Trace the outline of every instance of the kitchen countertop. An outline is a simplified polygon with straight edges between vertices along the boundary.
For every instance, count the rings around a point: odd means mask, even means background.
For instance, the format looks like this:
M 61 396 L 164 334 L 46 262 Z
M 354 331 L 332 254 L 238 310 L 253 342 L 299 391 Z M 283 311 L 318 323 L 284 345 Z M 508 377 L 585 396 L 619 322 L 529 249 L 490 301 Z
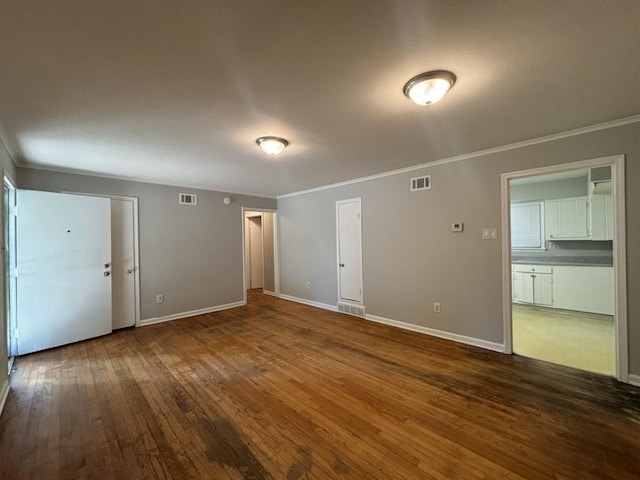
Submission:
M 613 262 L 612 258 L 606 257 L 534 257 L 530 256 L 526 257 L 522 256 L 512 256 L 512 264 L 530 264 L 556 266 L 594 266 L 611 267 L 613 266 Z

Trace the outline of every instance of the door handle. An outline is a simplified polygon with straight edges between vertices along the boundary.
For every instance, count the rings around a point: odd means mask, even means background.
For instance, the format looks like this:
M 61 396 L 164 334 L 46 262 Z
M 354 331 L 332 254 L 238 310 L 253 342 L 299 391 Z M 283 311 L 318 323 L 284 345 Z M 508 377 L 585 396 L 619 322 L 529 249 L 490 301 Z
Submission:
M 128 269 L 127 272 L 128 274 L 132 274 L 134 270 L 132 269 Z
M 104 266 L 104 268 L 109 268 L 111 266 L 110 263 L 105 263 Z
M 103 271 L 103 274 L 105 277 L 110 276 L 110 272 L 109 271 L 105 271 L 104 273 Z
M 340 267 L 344 267 L 345 265 L 342 263 L 339 264 Z

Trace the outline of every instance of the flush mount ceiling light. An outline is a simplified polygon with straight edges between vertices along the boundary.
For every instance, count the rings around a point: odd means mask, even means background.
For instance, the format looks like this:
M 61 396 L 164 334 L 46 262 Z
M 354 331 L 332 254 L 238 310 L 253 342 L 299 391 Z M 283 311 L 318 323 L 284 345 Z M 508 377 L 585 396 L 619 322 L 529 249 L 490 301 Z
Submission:
M 444 96 L 456 82 L 456 77 L 453 73 L 446 71 L 432 71 L 417 75 L 408 81 L 405 85 L 403 91 L 406 96 L 419 105 L 431 105 L 441 100 Z
M 256 142 L 262 150 L 266 153 L 270 155 L 277 155 L 281 153 L 289 143 L 288 141 L 284 139 L 279 137 L 269 136 L 264 136 L 257 139 L 256 138 Z

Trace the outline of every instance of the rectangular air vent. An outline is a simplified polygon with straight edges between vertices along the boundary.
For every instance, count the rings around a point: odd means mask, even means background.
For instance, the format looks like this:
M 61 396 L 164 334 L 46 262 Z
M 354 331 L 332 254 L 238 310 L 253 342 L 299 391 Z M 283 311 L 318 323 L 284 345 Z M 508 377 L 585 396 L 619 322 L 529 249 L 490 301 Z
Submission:
M 355 316 L 362 318 L 365 318 L 365 307 L 361 305 L 356 305 L 348 303 L 342 302 L 338 302 L 337 306 L 339 312 Z
M 430 189 L 431 187 L 431 175 L 416 177 L 410 179 L 410 191 L 416 191 Z
M 188 205 L 196 205 L 197 203 L 197 195 L 195 194 L 181 193 L 179 195 L 179 204 Z

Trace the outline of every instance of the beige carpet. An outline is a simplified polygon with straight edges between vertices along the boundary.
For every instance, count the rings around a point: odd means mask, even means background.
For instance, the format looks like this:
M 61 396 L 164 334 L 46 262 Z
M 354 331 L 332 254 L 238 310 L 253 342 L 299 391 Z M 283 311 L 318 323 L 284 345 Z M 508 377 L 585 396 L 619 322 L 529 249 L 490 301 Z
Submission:
M 613 317 L 594 316 L 562 313 L 519 306 L 513 306 L 513 351 L 520 355 L 593 372 L 609 375 L 615 375 L 615 338 Z

